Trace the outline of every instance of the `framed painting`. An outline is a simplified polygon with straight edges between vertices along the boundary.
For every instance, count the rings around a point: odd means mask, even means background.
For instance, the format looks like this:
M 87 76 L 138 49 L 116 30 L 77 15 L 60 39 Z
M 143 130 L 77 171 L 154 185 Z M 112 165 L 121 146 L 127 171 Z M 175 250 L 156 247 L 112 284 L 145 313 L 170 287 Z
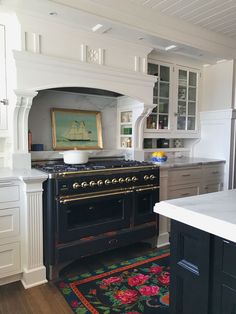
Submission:
M 103 149 L 102 141 L 101 112 L 94 111 L 90 111 L 71 109 L 67 109 L 51 108 L 52 130 L 53 150 L 86 149 Z

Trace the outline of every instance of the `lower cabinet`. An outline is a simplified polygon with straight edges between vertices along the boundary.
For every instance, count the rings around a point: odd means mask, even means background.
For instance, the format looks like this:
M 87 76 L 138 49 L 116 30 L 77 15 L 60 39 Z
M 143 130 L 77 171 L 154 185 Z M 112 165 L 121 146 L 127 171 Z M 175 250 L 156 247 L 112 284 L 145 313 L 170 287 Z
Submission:
M 20 261 L 20 244 L 21 243 L 18 242 L 14 243 L 10 243 L 2 245 L 0 245 L 0 278 L 6 277 L 6 276 L 18 273 L 20 273 L 21 264 Z
M 171 226 L 171 271 L 170 304 L 170 314 L 236 314 L 236 244 L 195 228 L 173 220 Z

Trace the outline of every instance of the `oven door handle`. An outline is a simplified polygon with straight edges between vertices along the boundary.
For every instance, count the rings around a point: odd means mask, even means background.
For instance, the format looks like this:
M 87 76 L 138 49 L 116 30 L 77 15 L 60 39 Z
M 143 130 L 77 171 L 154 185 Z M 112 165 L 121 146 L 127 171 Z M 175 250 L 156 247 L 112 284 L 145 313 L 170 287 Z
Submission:
M 159 189 L 159 186 L 155 186 L 151 187 L 141 188 L 134 190 L 137 192 L 149 191 L 153 191 Z
M 66 198 L 66 199 L 61 198 L 59 201 L 62 204 L 64 204 L 76 201 L 90 199 L 99 198 L 105 196 L 122 195 L 128 194 L 133 192 L 132 190 L 128 190 L 126 191 L 115 192 L 109 193 L 105 193 L 96 195 L 92 195 L 86 196 Z

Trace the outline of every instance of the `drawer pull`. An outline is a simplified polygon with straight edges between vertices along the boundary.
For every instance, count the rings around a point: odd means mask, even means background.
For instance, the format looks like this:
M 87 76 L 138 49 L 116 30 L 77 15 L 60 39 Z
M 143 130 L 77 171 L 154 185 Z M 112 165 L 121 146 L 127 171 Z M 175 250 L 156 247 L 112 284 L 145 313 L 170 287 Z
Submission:
M 219 171 L 213 171 L 212 174 L 219 174 Z
M 188 174 L 182 174 L 182 177 L 190 177 L 192 175 Z
M 184 193 L 182 194 L 180 195 L 182 196 L 190 196 L 190 193 Z
M 118 242 L 118 240 L 116 239 L 112 239 L 107 242 L 111 245 L 119 243 Z

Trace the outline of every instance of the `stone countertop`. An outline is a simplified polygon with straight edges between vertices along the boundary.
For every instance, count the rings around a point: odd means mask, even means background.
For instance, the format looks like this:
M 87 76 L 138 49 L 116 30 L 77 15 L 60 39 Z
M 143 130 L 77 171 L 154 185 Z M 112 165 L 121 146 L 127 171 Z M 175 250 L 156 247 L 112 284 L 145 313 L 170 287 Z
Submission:
M 222 160 L 207 158 L 200 158 L 188 157 L 190 158 L 184 157 L 180 157 L 182 158 L 168 158 L 166 162 L 158 163 L 161 169 L 164 168 L 186 167 L 191 166 L 195 166 L 209 164 L 216 164 L 221 162 L 226 163 L 224 162 L 226 161 Z
M 170 200 L 160 202 L 155 204 L 154 211 L 157 213 L 167 217 L 191 226 L 226 239 L 231 241 L 236 242 L 236 189 L 230 190 L 194 196 Z
M 7 180 L 37 180 L 42 181 L 46 180 L 48 176 L 44 173 L 35 169 L 16 169 L 4 168 L 0 168 L 0 182 L 3 182 Z

